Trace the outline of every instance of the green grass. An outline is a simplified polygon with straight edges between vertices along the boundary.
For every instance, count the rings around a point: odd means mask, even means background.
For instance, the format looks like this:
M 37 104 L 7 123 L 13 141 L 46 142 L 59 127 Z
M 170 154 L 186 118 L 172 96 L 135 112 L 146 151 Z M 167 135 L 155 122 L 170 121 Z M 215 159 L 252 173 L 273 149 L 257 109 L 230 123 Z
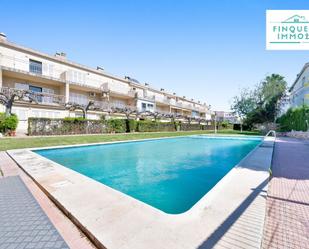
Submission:
M 144 139 L 148 138 L 171 137 L 199 134 L 213 134 L 213 131 L 190 131 L 184 132 L 157 132 L 153 133 L 149 132 L 145 133 L 138 133 L 116 134 L 88 135 L 64 136 L 27 137 L 21 138 L 4 138 L 0 139 L 0 151 L 5 151 L 5 150 L 26 148 L 41 147 L 63 145 L 83 144 L 88 143 L 108 142 L 112 141 L 131 140 Z M 259 132 L 242 132 L 230 130 L 224 130 L 217 132 L 220 134 L 230 134 L 253 135 L 259 135 Z

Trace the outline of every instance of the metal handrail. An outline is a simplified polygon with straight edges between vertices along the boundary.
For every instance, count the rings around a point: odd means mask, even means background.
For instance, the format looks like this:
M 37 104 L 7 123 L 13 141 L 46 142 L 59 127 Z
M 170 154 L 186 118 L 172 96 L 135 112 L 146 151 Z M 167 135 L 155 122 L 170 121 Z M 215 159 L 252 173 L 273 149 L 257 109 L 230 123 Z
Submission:
M 276 139 L 276 131 L 274 130 L 269 130 L 265 136 L 264 135 L 265 138 L 271 134 L 271 132 Z

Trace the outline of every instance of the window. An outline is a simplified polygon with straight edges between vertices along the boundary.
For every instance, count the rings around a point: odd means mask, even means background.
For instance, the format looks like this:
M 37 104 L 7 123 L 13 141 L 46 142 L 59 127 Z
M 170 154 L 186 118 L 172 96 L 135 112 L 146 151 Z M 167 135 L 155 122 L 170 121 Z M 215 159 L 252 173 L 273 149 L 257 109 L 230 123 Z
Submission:
M 146 111 L 146 103 L 142 103 L 142 111 Z
M 42 62 L 37 61 L 30 59 L 29 62 L 29 71 L 32 73 L 38 74 L 42 74 Z
M 35 98 L 37 102 L 42 102 L 42 96 L 34 94 L 37 93 L 42 93 L 42 89 L 41 87 L 37 87 L 35 86 L 29 85 L 29 89 L 32 93 L 33 92 L 32 98 L 33 96 L 34 100 Z

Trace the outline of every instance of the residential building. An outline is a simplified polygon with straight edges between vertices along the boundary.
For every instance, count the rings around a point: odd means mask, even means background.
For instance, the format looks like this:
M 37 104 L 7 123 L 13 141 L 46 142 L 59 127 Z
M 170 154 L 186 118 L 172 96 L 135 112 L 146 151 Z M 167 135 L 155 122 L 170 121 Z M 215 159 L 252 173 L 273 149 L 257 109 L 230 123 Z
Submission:
M 28 101 L 19 101 L 14 104 L 13 108 L 13 112 L 17 114 L 20 121 L 18 131 L 27 131 L 27 119 L 30 117 L 39 117 L 60 118 L 81 116 L 82 112 L 78 110 L 70 111 L 64 105 L 68 103 L 74 103 L 86 106 L 91 100 L 96 106 L 103 107 L 126 107 L 140 111 L 171 113 L 194 117 L 199 117 L 207 120 L 211 120 L 211 114 L 209 106 L 198 101 L 167 92 L 163 89 L 158 90 L 146 84 L 142 84 L 135 80 L 129 77 L 119 77 L 106 72 L 101 66 L 94 69 L 68 60 L 66 54 L 61 52 L 57 53 L 53 56 L 9 42 L 5 34 L 0 33 L 0 88 L 2 92 L 12 89 L 22 89 L 30 91 L 37 101 L 33 104 Z M 99 119 L 104 113 L 101 111 L 90 111 L 87 112 L 87 118 L 94 119 Z M 4 111 L 4 107 L 0 105 L 0 111 Z M 122 114 L 113 114 L 120 118 Z
M 289 98 L 289 107 L 293 108 L 298 107 L 304 105 L 309 105 L 309 63 L 306 63 L 299 74 L 297 75 L 296 79 L 291 87 L 290 86 L 289 93 L 290 91 Z
M 232 124 L 239 123 L 239 120 L 237 116 L 232 112 L 219 111 L 215 111 L 216 116 L 216 120 L 219 122 L 221 122 L 225 121 Z

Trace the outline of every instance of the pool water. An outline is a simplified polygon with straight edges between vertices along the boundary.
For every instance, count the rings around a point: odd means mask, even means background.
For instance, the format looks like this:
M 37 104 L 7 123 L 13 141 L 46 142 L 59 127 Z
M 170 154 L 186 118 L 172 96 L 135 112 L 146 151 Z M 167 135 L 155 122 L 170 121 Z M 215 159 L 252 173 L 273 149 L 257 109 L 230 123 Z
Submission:
M 261 138 L 216 138 L 201 136 L 192 136 L 166 139 L 97 145 L 51 149 L 33 151 L 64 166 L 89 177 L 163 211 L 172 214 L 178 214 L 187 211 L 197 202 L 225 175 L 243 158 L 260 143 Z

